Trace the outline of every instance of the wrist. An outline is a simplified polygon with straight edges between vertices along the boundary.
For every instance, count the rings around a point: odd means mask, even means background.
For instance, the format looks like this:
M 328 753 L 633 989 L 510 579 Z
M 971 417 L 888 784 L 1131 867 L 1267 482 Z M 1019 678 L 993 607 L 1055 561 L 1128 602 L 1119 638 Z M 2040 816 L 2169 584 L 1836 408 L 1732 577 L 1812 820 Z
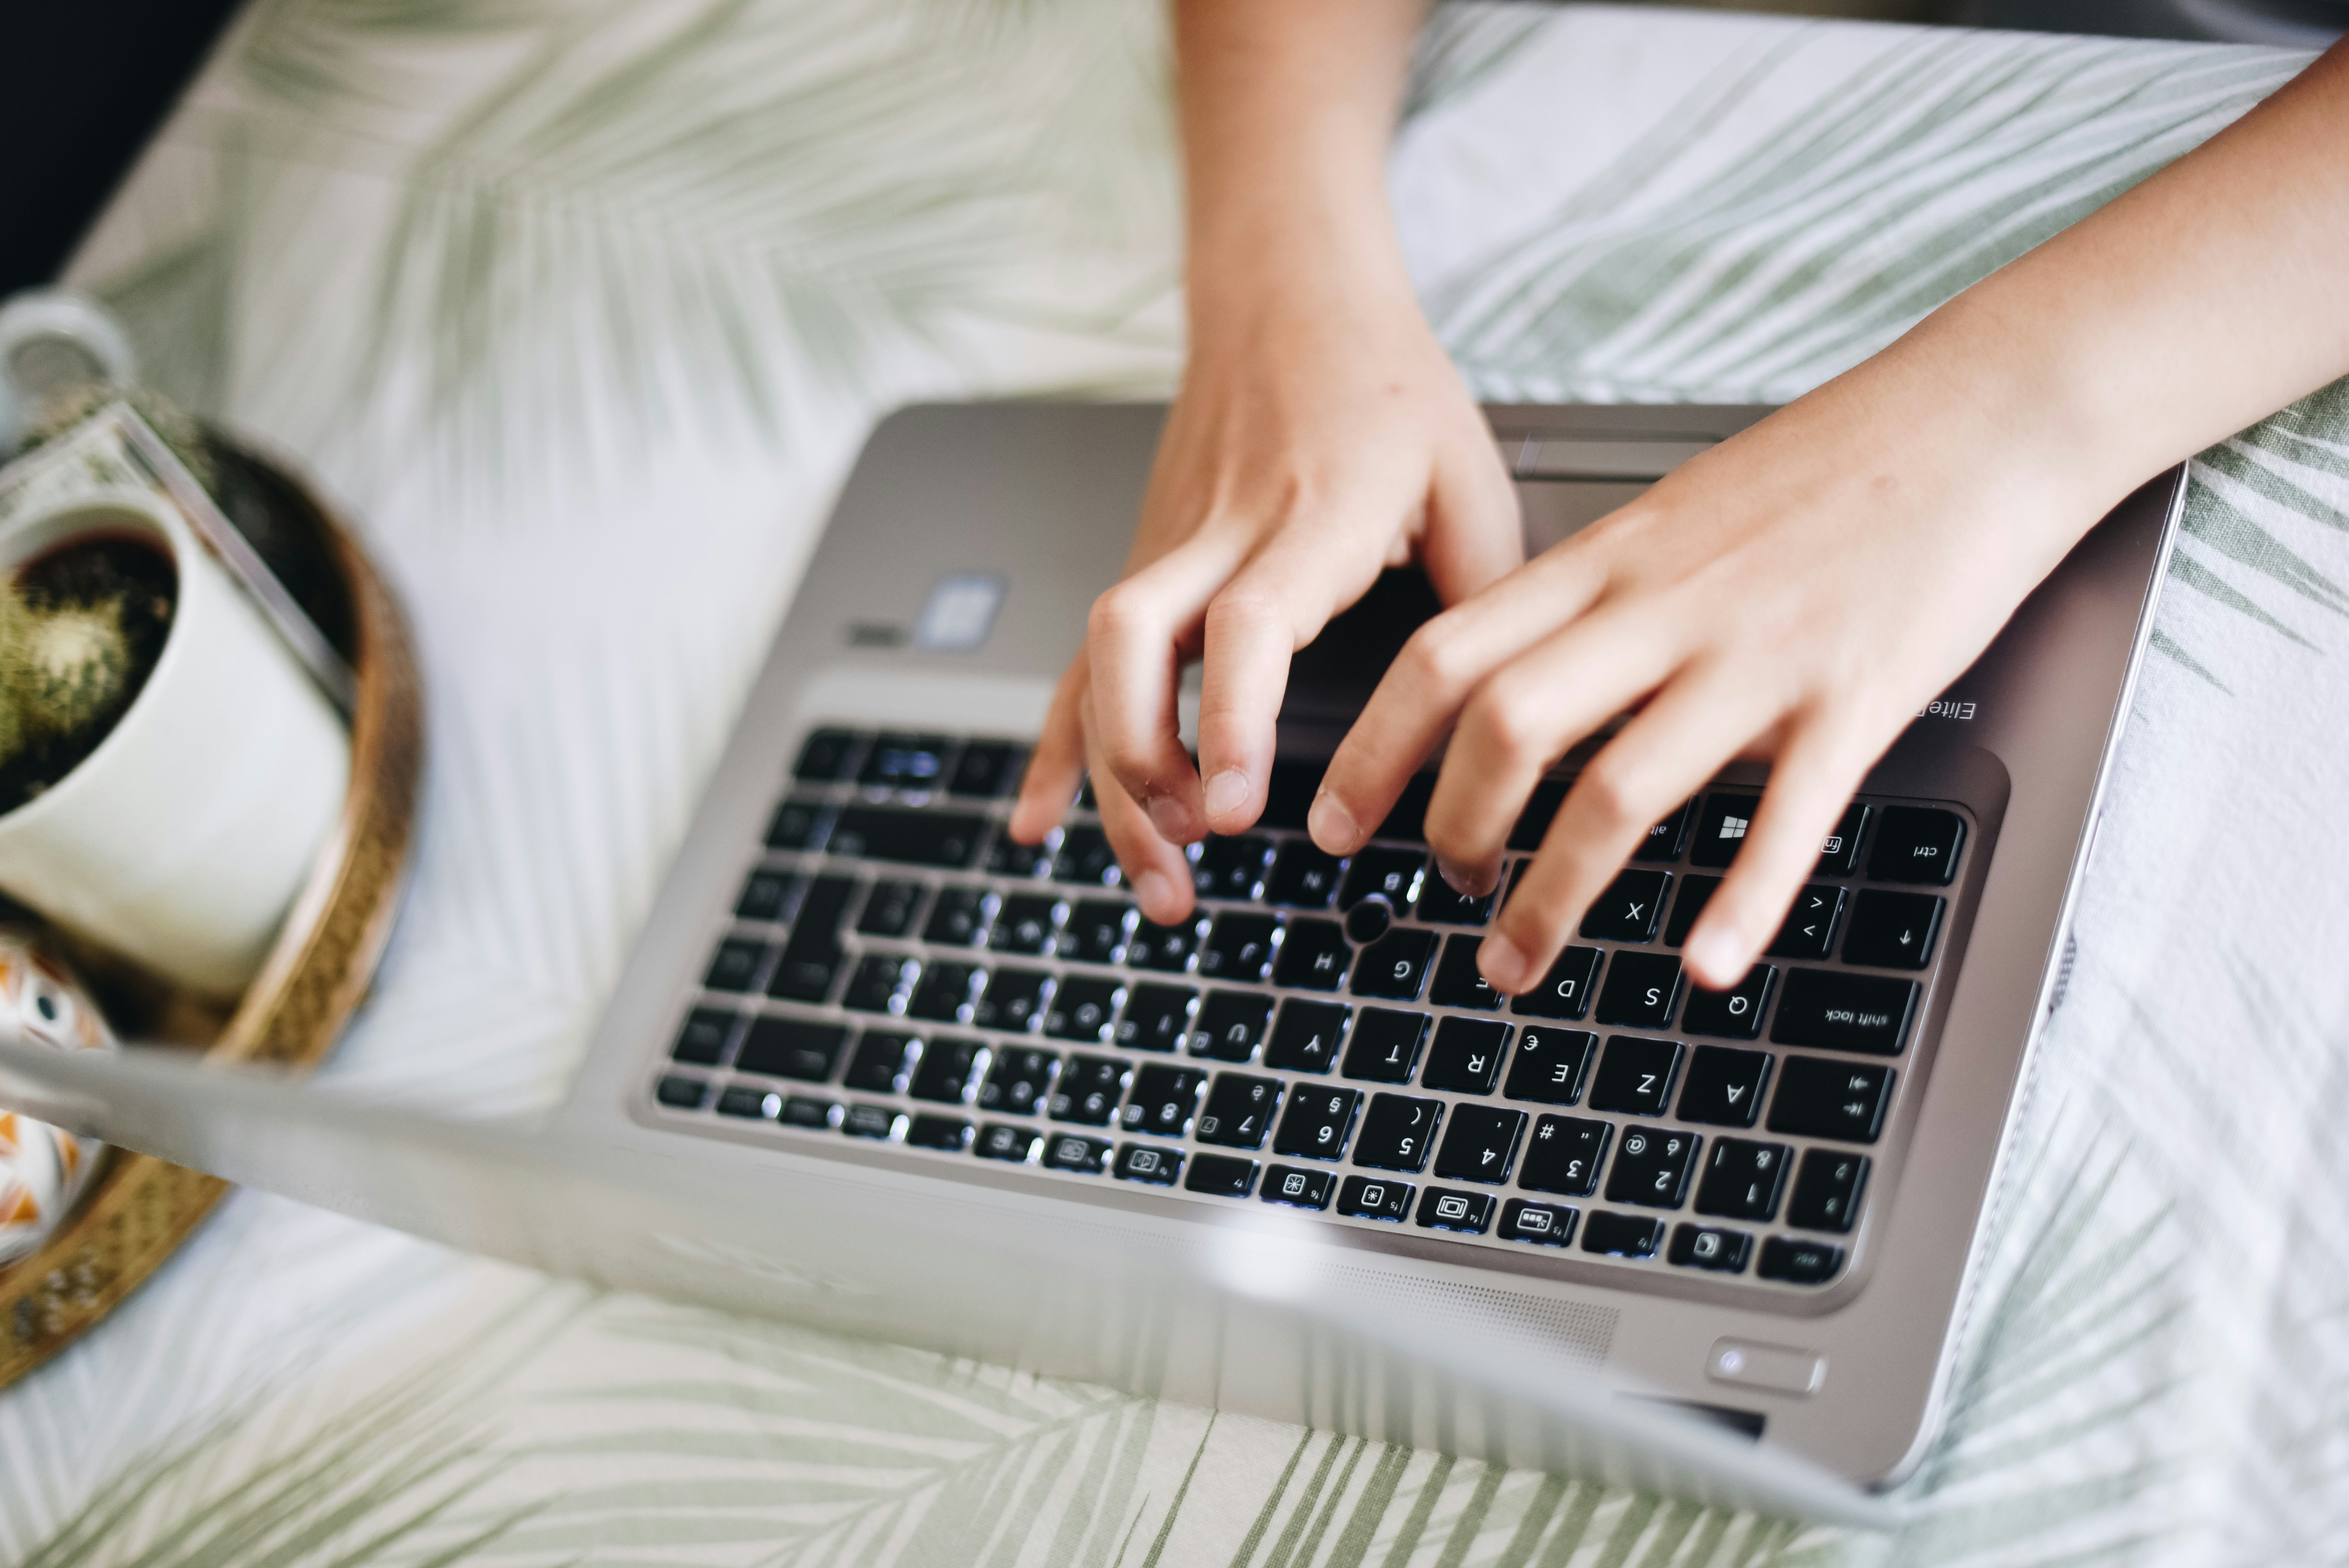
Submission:
M 1226 212 L 1215 225 L 1195 230 L 1185 248 L 1185 288 L 1193 341 L 1254 335 L 1280 321 L 1336 313 L 1367 325 L 1383 320 L 1421 321 L 1417 301 L 1382 199 L 1373 208 L 1310 202 L 1251 221 Z

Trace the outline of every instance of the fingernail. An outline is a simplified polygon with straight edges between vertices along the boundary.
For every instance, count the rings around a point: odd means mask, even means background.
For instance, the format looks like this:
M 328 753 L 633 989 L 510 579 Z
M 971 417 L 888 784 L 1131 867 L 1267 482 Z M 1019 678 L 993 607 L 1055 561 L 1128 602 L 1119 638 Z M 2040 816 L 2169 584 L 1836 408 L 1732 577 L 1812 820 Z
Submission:
M 1345 807 L 1333 794 L 1324 790 L 1317 794 L 1309 812 L 1308 826 L 1309 836 L 1323 851 L 1334 853 L 1349 853 L 1358 845 L 1359 826 Z
M 1497 990 L 1506 995 L 1516 995 L 1530 984 L 1526 955 L 1506 937 L 1495 930 L 1485 936 L 1478 950 L 1479 965 L 1485 978 Z
M 1495 878 L 1480 868 L 1467 867 L 1440 853 L 1436 858 L 1437 870 L 1444 880 L 1458 892 L 1472 897 L 1481 897 L 1492 892 Z
M 1694 975 L 1710 988 L 1720 988 L 1734 985 L 1737 978 L 1732 967 L 1736 962 L 1738 944 L 1733 934 L 1724 928 L 1712 927 L 1693 933 L 1683 951 L 1684 961 Z
M 1144 872 L 1133 882 L 1133 889 L 1137 898 L 1146 915 L 1154 910 L 1164 911 L 1174 892 L 1172 882 L 1163 873 L 1154 870 Z
M 1194 835 L 1192 820 L 1188 810 L 1179 799 L 1172 795 L 1160 795 L 1150 801 L 1147 812 L 1156 830 L 1170 843 L 1185 844 Z
M 1248 799 L 1250 789 L 1247 776 L 1238 769 L 1226 769 L 1216 773 L 1207 781 L 1205 790 L 1205 807 L 1210 819 L 1227 816 L 1243 809 Z

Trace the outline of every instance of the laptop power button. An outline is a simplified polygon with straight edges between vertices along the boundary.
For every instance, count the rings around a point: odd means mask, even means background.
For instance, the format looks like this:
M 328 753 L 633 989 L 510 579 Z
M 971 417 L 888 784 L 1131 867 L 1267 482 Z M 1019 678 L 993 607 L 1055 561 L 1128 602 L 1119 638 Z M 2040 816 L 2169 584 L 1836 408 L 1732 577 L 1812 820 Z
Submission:
M 1813 1352 L 1724 1337 L 1715 1341 L 1707 1359 L 1707 1373 L 1713 1381 L 1798 1396 L 1814 1395 L 1824 1383 L 1826 1358 Z

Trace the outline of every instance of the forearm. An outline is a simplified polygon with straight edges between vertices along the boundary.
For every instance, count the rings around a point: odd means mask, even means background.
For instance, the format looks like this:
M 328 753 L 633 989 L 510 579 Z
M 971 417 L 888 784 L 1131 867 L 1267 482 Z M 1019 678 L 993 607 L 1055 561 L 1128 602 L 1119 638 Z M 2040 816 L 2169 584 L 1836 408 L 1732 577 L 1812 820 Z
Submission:
M 1331 268 L 1406 288 L 1385 194 L 1386 156 L 1423 0 L 1177 0 L 1174 20 L 1178 97 L 1186 179 L 1187 259 L 1194 317 L 1246 315 L 1251 297 L 1288 277 L 1303 282 Z

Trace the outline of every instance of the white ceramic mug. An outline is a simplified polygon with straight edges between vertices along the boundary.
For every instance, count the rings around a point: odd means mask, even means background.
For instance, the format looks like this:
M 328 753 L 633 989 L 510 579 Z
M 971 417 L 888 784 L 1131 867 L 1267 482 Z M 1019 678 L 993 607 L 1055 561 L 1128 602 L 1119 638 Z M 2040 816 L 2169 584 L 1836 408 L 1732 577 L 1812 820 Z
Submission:
M 0 818 L 0 888 L 55 922 L 181 985 L 221 997 L 239 993 L 262 965 L 277 928 L 336 825 L 349 779 L 350 744 L 344 722 L 259 612 L 164 496 L 135 485 L 98 483 L 10 518 L 0 529 L 0 572 L 8 572 L 85 535 L 137 535 L 162 548 L 176 570 L 175 604 L 161 652 L 144 685 L 99 745 L 61 780 Z

